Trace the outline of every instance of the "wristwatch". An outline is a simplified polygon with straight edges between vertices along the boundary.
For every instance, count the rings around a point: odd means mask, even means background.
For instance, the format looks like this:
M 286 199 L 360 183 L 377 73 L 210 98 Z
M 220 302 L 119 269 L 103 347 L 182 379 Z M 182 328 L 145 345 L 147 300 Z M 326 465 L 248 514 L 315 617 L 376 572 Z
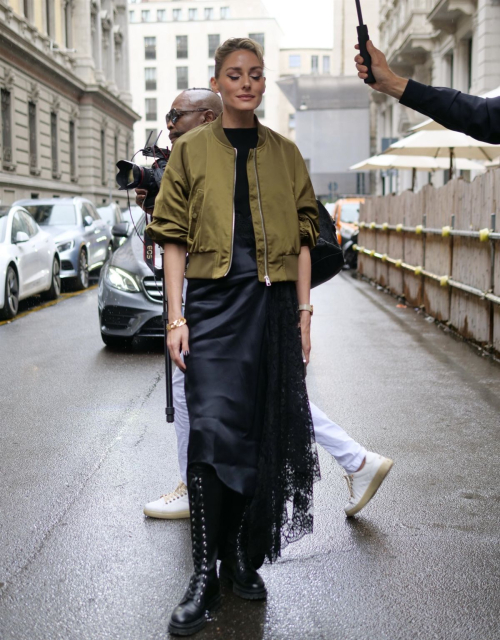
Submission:
M 309 311 L 312 317 L 313 313 L 313 305 L 306 304 L 302 304 L 298 306 L 298 310 L 301 311 Z

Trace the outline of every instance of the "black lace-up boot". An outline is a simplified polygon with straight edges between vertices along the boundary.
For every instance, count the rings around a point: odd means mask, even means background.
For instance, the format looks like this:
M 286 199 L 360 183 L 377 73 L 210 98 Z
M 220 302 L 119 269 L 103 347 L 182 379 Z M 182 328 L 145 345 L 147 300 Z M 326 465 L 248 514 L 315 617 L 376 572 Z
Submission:
M 266 599 L 267 595 L 267 591 L 263 580 L 256 570 L 254 564 L 249 557 L 246 551 L 246 533 L 244 512 L 244 508 L 239 511 L 239 516 L 231 529 L 229 533 L 229 543 L 231 551 L 222 561 L 220 567 L 220 577 L 231 583 L 235 594 L 244 599 L 255 600 Z M 232 511 L 236 515 L 238 508 Z
M 207 614 L 218 609 L 221 603 L 220 585 L 216 568 L 223 489 L 223 485 L 212 468 L 206 465 L 195 465 L 188 470 L 188 488 L 191 518 L 192 549 L 194 569 L 188 588 L 183 598 L 172 614 L 169 625 L 169 632 L 174 635 L 189 636 L 199 631 L 207 624 Z

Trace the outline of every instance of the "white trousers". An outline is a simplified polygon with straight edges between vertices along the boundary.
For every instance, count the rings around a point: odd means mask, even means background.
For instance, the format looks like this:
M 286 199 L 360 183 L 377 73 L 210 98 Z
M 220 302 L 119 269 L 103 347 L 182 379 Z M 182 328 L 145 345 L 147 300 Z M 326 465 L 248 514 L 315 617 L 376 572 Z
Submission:
M 366 449 L 354 440 L 338 425 L 332 421 L 314 404 L 310 403 L 311 411 L 316 442 L 332 455 L 336 460 L 349 474 L 355 472 L 360 466 L 366 454 Z M 178 456 L 181 478 L 185 484 L 187 481 L 187 456 L 189 437 L 189 419 L 186 401 L 184 383 L 184 375 L 177 367 L 173 374 L 173 399 L 175 411 L 175 426 L 177 438 Z

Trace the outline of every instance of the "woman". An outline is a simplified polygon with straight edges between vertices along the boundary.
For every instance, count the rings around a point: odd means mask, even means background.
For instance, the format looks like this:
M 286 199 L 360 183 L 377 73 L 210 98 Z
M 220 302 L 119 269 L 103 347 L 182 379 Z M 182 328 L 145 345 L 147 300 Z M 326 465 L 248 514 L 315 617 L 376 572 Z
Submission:
M 312 529 L 312 486 L 319 473 L 313 444 L 312 426 L 304 378 L 310 351 L 310 248 L 315 245 L 318 233 L 318 216 L 315 197 L 304 162 L 295 145 L 259 123 L 254 114 L 265 92 L 264 64 L 261 46 L 250 39 L 227 40 L 216 52 L 212 89 L 221 95 L 224 113 L 215 121 L 192 130 L 177 141 L 166 169 L 148 233 L 163 246 L 169 318 L 167 344 L 173 361 L 184 372 L 190 424 L 188 477 L 194 569 L 186 595 L 171 616 L 169 632 L 182 635 L 194 634 L 206 624 L 205 612 L 221 604 L 216 562 L 221 559 L 220 575 L 232 583 L 235 594 L 248 599 L 266 598 L 266 588 L 256 569 L 266 557 L 273 562 L 280 554 L 282 543 L 294 541 Z M 189 256 L 185 319 L 181 308 L 186 252 Z M 294 502 L 290 517 L 287 511 L 287 501 Z

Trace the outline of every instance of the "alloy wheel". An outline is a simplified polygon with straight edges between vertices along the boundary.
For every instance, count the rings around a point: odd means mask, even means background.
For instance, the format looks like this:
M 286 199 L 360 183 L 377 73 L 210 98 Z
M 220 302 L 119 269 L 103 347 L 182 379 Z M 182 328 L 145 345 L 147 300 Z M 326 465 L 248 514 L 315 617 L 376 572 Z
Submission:
M 12 318 L 17 314 L 19 306 L 19 286 L 17 276 L 13 268 L 9 267 L 7 272 L 6 293 L 6 302 L 8 306 L 9 310 L 9 314 Z
M 84 250 L 81 250 L 79 258 L 79 278 L 82 288 L 87 288 L 89 283 L 89 278 L 88 263 L 86 253 Z

